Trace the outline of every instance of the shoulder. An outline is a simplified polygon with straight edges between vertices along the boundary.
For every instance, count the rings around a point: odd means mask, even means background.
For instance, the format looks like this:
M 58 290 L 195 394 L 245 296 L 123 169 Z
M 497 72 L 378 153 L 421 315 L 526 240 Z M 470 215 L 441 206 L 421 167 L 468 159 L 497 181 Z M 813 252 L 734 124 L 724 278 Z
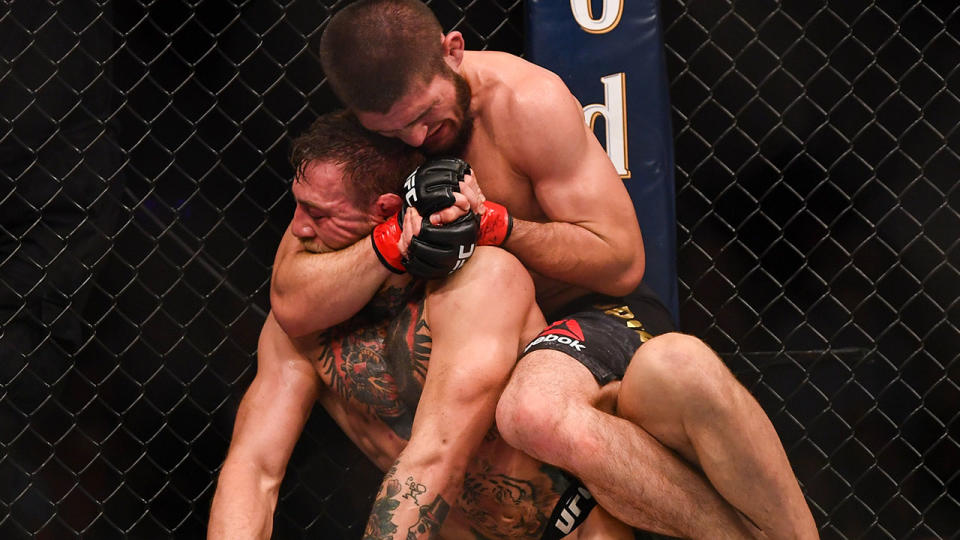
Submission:
M 491 111 L 505 111 L 514 122 L 519 124 L 543 122 L 546 117 L 555 115 L 563 110 L 568 112 L 578 105 L 576 100 L 563 81 L 558 75 L 542 67 L 515 56 L 499 53 L 504 56 L 491 58 L 490 66 L 497 71 L 497 84 L 493 85 L 494 89 L 489 96 Z
M 498 340 L 518 331 L 528 312 L 535 308 L 534 285 L 529 273 L 515 256 L 505 250 L 489 246 L 478 246 L 473 256 L 464 266 L 446 279 L 433 283 L 427 298 L 427 318 L 434 340 L 444 340 L 454 337 L 459 341 L 484 335 L 498 335 Z
M 476 76 L 479 82 L 480 118 L 493 135 L 502 151 L 514 162 L 523 161 L 523 156 L 563 148 L 563 141 L 582 136 L 584 122 L 582 108 L 561 78 L 551 71 L 513 55 L 489 52 L 476 59 Z

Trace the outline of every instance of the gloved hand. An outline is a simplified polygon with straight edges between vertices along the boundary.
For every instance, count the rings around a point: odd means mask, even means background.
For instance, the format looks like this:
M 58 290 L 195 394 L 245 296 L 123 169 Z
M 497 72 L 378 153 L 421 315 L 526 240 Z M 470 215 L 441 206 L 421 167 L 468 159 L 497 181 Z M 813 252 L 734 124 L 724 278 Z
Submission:
M 481 217 L 477 245 L 502 246 L 512 231 L 513 220 L 507 209 L 502 205 L 485 199 L 472 176 L 469 164 L 458 158 L 443 158 L 429 161 L 408 177 L 405 183 L 404 210 L 410 206 L 415 207 L 423 218 L 428 218 L 434 213 L 454 205 L 455 199 L 454 193 L 460 192 L 460 182 L 465 182 L 479 195 L 478 200 L 472 200 L 474 209 Z
M 434 226 L 423 220 L 419 233 L 412 237 L 407 253 L 402 262 L 412 276 L 423 279 L 432 279 L 441 278 L 460 268 L 473 253 L 475 248 L 479 221 L 472 211 L 450 223 Z
M 464 180 L 464 175 L 470 172 L 470 167 L 465 161 L 455 158 L 443 158 L 429 161 L 425 163 L 408 176 L 404 184 L 403 205 L 401 209 L 401 216 L 405 214 L 406 209 L 411 206 L 417 209 L 418 213 L 425 219 L 436 212 L 454 205 L 455 199 L 453 193 L 460 191 L 459 183 Z
M 421 224 L 419 233 L 411 238 L 406 255 L 401 254 L 398 244 L 402 235 L 403 217 L 411 206 L 422 216 L 428 216 L 455 203 L 454 193 L 459 191 L 461 181 L 470 168 L 462 159 L 438 159 L 426 163 L 411 174 L 404 183 L 403 203 L 400 212 L 375 228 L 372 235 L 373 247 L 380 261 L 390 270 L 397 273 L 408 271 L 415 277 L 423 279 L 434 279 L 443 277 L 459 268 L 472 254 L 477 242 L 479 223 L 476 215 L 471 211 L 452 222 L 441 225 L 433 225 L 426 221 Z

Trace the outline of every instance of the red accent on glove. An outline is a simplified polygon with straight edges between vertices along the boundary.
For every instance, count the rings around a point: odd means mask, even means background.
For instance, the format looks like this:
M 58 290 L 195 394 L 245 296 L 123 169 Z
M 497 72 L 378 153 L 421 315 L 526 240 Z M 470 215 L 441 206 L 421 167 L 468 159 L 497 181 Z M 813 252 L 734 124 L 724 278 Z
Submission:
M 397 245 L 401 237 L 402 232 L 397 213 L 395 215 L 375 227 L 371 235 L 374 250 L 380 261 L 386 268 L 392 272 L 399 274 L 405 273 L 406 269 L 402 262 L 402 255 Z
M 491 246 L 501 246 L 507 239 L 512 231 L 513 221 L 507 209 L 502 205 L 489 201 L 484 201 L 484 211 L 481 217 L 480 226 L 478 237 L 478 245 Z

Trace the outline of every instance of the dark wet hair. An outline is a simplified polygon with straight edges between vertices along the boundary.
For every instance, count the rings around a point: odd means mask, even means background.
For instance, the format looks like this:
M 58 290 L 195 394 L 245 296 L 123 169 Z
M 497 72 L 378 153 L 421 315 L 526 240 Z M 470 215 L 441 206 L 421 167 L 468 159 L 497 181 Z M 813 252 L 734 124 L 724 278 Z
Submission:
M 331 161 L 342 165 L 348 191 L 354 203 L 360 207 L 372 204 L 383 193 L 400 193 L 404 179 L 424 161 L 422 154 L 396 139 L 391 139 L 365 130 L 351 113 L 344 111 L 336 111 L 322 115 L 304 132 L 292 141 L 290 161 L 295 170 L 295 181 L 304 181 L 303 173 L 310 161 Z

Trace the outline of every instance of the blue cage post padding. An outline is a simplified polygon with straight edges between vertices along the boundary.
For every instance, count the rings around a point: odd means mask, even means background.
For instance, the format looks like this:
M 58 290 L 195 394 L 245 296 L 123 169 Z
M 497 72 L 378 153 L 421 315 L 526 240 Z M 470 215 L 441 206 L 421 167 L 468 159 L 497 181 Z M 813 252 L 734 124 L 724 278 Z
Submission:
M 677 320 L 678 316 L 673 144 L 667 79 L 657 1 L 653 0 L 569 0 L 528 0 L 526 15 L 526 59 L 559 74 L 584 107 L 585 121 L 590 122 L 625 182 L 633 202 L 643 234 L 646 257 L 645 281 L 659 296 Z

